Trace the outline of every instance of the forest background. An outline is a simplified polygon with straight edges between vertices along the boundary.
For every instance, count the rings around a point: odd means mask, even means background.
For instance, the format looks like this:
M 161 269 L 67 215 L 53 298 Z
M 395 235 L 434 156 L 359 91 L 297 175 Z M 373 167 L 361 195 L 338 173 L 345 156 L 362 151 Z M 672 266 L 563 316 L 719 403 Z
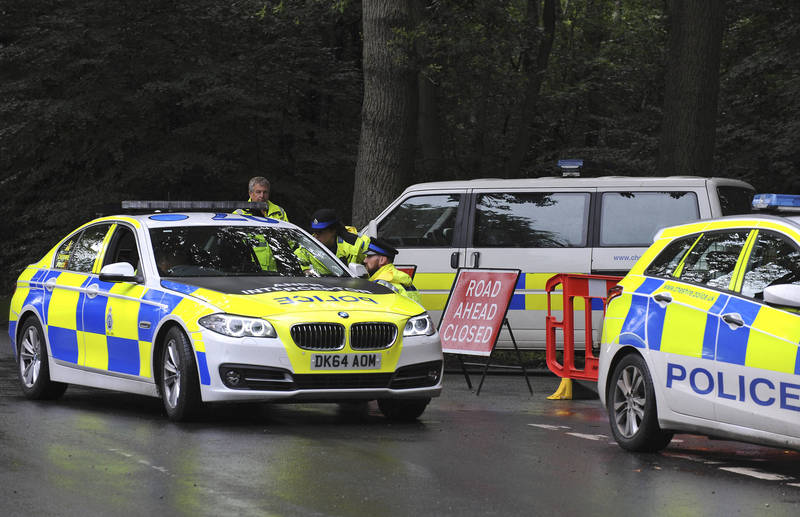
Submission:
M 670 59 L 670 24 L 683 0 L 402 0 L 409 16 L 396 22 L 384 17 L 392 63 L 415 85 L 405 112 L 414 109 L 410 143 L 394 149 L 407 168 L 388 181 L 365 182 L 364 133 L 375 121 L 364 111 L 365 75 L 376 74 L 364 54 L 368 1 L 345 0 L 0 0 L 0 296 L 9 294 L 23 265 L 35 260 L 73 228 L 97 215 L 117 212 L 124 199 L 245 200 L 248 178 L 261 174 L 272 180 L 272 200 L 287 210 L 290 220 L 304 227 L 315 209 L 328 206 L 360 225 L 378 213 L 404 186 L 421 181 L 494 177 L 518 178 L 556 175 L 558 158 L 584 158 L 584 176 L 692 174 L 742 178 L 763 192 L 798 193 L 800 161 L 800 3 L 795 0 L 708 0 L 721 28 L 718 67 L 712 58 L 708 64 L 715 80 L 705 81 L 716 99 L 709 157 L 702 167 L 671 166 L 664 153 L 666 83 L 680 64 Z M 393 76 L 377 70 L 379 92 L 394 94 Z M 694 26 L 714 26 L 696 18 Z

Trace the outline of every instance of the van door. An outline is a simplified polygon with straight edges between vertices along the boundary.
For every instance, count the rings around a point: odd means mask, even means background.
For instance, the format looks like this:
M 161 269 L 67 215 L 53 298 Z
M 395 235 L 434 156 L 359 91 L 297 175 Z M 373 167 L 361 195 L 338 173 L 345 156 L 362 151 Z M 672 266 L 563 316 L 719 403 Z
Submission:
M 653 237 L 661 228 L 687 223 L 703 218 L 711 218 L 711 213 L 705 189 L 700 187 L 675 190 L 641 187 L 630 188 L 624 187 L 599 187 L 597 195 L 598 199 L 593 219 L 599 222 L 595 230 L 591 269 L 592 273 L 624 276 L 653 242 Z
M 430 312 L 435 321 L 439 320 L 447 300 L 457 269 L 465 265 L 465 226 L 464 222 L 467 197 L 467 189 L 456 189 L 445 192 L 412 192 L 401 198 L 379 222 L 376 229 L 377 236 L 391 243 L 399 252 L 394 261 L 397 266 L 416 265 L 416 272 L 412 282 L 421 294 L 424 307 Z
M 591 196 L 593 189 L 565 189 L 557 191 L 543 189 L 502 191 L 487 189 L 475 189 L 471 197 L 471 207 L 467 230 L 466 267 L 519 268 L 521 272 L 516 289 L 509 308 L 508 319 L 519 347 L 540 349 L 545 348 L 547 304 L 545 290 L 546 281 L 556 273 L 589 273 L 591 266 L 591 249 L 588 245 Z M 498 342 L 499 347 L 513 346 L 508 333 L 502 332 Z M 560 298 L 555 302 L 560 305 Z

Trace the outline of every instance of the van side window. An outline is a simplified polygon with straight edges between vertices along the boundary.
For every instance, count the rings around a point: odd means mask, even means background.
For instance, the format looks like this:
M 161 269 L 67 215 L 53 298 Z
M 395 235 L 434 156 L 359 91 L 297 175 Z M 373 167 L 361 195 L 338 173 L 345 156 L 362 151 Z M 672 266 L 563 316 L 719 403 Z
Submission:
M 722 216 L 746 214 L 752 212 L 752 203 L 754 192 L 745 188 L 730 186 L 719 186 L 717 190 L 721 211 Z
M 795 244 L 785 237 L 777 233 L 761 230 L 758 235 L 745 272 L 742 287 L 742 295 L 759 299 L 763 299 L 763 291 L 768 285 L 791 284 L 800 284 L 800 252 Z
M 401 247 L 451 247 L 454 238 L 456 217 L 461 199 L 461 194 L 445 194 L 439 195 L 413 196 L 405 200 L 386 217 L 380 223 L 377 230 L 378 236 L 386 240 L 394 246 Z
M 727 290 L 740 253 L 750 233 L 746 230 L 705 233 L 686 256 L 681 270 L 674 273 L 683 281 L 706 285 L 711 288 Z
M 528 193 L 494 193 L 480 194 L 477 199 L 473 237 L 473 247 L 539 248 L 582 247 L 586 242 L 590 193 Z
M 610 247 L 649 246 L 658 230 L 662 228 L 694 221 L 699 219 L 699 210 L 697 197 L 694 192 L 603 192 L 600 225 L 600 247 Z

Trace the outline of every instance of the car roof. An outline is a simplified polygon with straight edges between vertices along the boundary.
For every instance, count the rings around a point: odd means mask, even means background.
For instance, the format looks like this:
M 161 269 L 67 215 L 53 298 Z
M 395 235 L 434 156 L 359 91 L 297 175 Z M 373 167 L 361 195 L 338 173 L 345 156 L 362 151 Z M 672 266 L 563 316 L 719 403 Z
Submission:
M 662 228 L 654 237 L 654 241 L 662 237 L 667 237 L 672 238 L 683 235 L 709 230 L 743 227 L 775 226 L 775 223 L 782 224 L 800 234 L 800 215 L 786 216 L 767 214 L 751 213 L 753 214 L 742 214 L 712 219 L 708 219 Z
M 489 188 L 553 188 L 580 187 L 584 188 L 603 187 L 683 187 L 704 186 L 710 182 L 720 186 L 734 186 L 753 190 L 752 186 L 744 181 L 726 178 L 690 176 L 648 177 L 618 176 L 606 176 L 602 177 L 546 177 L 515 179 L 487 178 L 467 180 L 461 180 L 421 183 L 410 185 L 403 193 L 428 190 L 435 190 Z

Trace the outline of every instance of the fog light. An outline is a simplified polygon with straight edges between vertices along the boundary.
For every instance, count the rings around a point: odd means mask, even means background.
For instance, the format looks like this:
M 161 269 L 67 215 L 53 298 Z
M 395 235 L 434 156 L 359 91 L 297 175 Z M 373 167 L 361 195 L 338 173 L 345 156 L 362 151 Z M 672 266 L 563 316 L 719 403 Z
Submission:
M 225 382 L 227 386 L 233 387 L 237 387 L 242 380 L 242 378 L 239 372 L 231 369 L 226 371 L 225 376 Z
M 428 371 L 428 378 L 433 381 L 437 383 L 440 373 L 440 369 L 436 368 L 437 369 L 432 369 Z

